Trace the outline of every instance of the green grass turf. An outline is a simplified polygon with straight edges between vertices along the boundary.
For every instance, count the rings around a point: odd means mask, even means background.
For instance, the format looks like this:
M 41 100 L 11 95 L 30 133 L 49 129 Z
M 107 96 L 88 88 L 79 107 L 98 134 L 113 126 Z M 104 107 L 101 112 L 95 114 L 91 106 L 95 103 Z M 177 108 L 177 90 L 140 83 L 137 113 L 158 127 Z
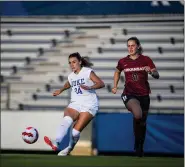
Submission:
M 159 157 L 145 157 L 141 158 L 128 156 L 74 156 L 58 157 L 57 155 L 25 154 L 1 154 L 1 167 L 106 167 L 158 167 L 183 167 L 184 165 L 184 158 Z

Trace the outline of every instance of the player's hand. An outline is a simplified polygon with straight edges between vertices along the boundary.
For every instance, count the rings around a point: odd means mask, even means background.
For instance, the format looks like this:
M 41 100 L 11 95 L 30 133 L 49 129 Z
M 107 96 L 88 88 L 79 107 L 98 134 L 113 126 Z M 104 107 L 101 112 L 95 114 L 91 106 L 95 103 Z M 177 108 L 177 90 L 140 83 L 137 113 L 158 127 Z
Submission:
M 81 88 L 85 90 L 90 90 L 91 88 L 91 87 L 84 85 L 80 85 Z
M 151 68 L 149 66 L 145 66 L 144 69 L 147 73 L 151 74 Z
M 57 90 L 53 92 L 53 96 L 57 96 L 62 92 L 59 90 Z
M 117 90 L 117 87 L 113 87 L 115 88 L 112 88 L 112 93 L 115 94 L 116 94 Z

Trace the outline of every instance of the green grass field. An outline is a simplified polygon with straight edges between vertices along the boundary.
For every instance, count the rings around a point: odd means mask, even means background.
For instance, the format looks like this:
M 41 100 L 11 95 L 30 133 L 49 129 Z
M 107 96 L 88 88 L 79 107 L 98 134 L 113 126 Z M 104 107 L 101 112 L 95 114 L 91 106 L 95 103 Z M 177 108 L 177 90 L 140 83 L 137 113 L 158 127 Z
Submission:
M 159 157 L 145 157 L 141 158 L 128 156 L 73 156 L 59 157 L 56 155 L 52 155 L 30 154 L 1 154 L 1 167 L 106 167 L 158 167 L 183 167 L 184 165 L 184 158 Z

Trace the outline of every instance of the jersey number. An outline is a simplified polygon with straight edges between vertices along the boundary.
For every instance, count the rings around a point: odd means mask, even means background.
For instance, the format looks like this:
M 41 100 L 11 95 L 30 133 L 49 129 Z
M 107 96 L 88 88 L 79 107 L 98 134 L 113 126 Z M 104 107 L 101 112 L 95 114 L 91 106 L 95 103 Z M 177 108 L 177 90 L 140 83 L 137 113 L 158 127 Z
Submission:
M 76 88 L 74 89 L 77 95 L 78 94 L 82 94 L 82 92 L 79 86 L 78 88 Z
M 137 73 L 133 73 L 132 76 L 133 81 L 138 81 L 138 74 Z

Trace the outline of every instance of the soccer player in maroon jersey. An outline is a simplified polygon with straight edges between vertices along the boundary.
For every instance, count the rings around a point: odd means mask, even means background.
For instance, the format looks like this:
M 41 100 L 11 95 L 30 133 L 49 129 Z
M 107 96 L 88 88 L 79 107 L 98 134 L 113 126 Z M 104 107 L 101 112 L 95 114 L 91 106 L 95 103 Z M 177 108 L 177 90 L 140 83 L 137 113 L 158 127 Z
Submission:
M 135 143 L 134 147 L 137 156 L 143 156 L 143 147 L 145 138 L 146 130 L 146 121 L 150 104 L 150 99 L 149 94 L 151 93 L 150 88 L 148 81 L 148 74 L 152 76 L 153 78 L 158 79 L 159 79 L 159 74 L 153 61 L 147 56 L 142 55 L 142 51 L 143 51 L 139 41 L 136 37 L 132 37 L 127 40 L 127 46 L 129 54 L 125 57 L 119 60 L 114 74 L 114 86 L 112 89 L 112 93 L 116 93 L 118 88 L 118 84 L 120 77 L 121 72 L 124 71 L 125 77 L 125 87 L 121 96 L 122 99 L 126 107 L 133 115 L 133 124 L 135 139 Z

